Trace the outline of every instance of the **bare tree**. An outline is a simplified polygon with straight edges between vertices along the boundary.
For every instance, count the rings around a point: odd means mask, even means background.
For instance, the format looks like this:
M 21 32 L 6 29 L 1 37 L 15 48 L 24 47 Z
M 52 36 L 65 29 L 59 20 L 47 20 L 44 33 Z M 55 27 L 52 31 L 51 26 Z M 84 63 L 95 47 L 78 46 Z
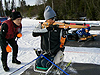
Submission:
M 25 0 L 22 0 L 21 2 L 21 6 L 25 6 L 26 4 Z
M 5 16 L 2 4 L 2 0 L 0 0 L 0 16 Z
M 11 5 L 11 10 L 15 9 L 14 8 L 14 0 L 12 0 Z
M 7 4 L 6 0 L 4 0 L 5 8 L 6 10 L 7 8 Z
M 21 7 L 20 5 L 22 13 L 23 15 L 25 11 L 25 9 L 24 11 L 26 4 L 25 0 L 21 0 L 23 1 L 19 1 L 21 2 Z
M 0 16 L 2 16 L 2 0 L 0 0 Z
M 10 0 L 8 2 L 5 0 L 4 1 L 5 10 L 8 10 L 10 7 Z
M 10 0 L 8 0 L 8 7 L 7 7 L 10 11 L 11 3 L 10 5 Z
M 42 0 L 43 5 L 44 3 L 44 7 L 47 6 L 45 5 L 46 1 L 47 0 Z
M 35 3 L 37 6 L 41 4 L 42 2 L 42 0 L 36 0 L 36 3 Z
M 10 0 L 7 2 L 10 3 Z
M 21 5 L 21 1 L 19 0 L 19 8 Z

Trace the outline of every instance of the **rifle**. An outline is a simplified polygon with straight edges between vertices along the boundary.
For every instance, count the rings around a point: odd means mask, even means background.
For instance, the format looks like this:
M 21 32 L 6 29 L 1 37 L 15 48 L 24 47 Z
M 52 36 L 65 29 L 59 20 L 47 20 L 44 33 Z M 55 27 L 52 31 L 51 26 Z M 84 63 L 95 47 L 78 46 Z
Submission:
M 83 25 L 85 26 L 79 25 L 73 25 L 67 24 L 60 22 L 54 22 L 53 25 L 56 25 L 60 28 L 87 28 L 87 26 Z M 42 28 L 46 28 L 49 27 L 49 23 L 45 22 L 42 23 Z

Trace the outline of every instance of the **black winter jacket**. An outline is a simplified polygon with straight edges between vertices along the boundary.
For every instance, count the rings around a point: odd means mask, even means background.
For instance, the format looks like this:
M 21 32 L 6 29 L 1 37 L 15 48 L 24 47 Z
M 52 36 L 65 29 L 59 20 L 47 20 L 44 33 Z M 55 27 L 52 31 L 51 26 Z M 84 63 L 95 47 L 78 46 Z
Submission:
M 53 26 L 55 25 L 50 25 L 50 27 L 42 29 L 41 30 L 41 25 L 40 25 L 34 29 L 33 32 L 33 36 L 37 36 L 41 35 L 41 46 L 42 50 L 43 50 L 52 55 L 56 55 L 57 52 L 61 49 L 60 46 L 61 43 L 60 40 L 63 35 L 63 29 L 60 29 L 60 28 Z M 39 28 L 40 28 L 40 29 L 39 30 Z

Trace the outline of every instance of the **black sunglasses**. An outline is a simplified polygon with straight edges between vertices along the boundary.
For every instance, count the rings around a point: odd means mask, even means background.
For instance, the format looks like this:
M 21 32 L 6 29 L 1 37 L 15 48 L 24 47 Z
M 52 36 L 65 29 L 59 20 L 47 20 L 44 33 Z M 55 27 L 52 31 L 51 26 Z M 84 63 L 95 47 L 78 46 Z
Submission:
M 55 21 L 55 17 L 51 18 L 49 18 Z

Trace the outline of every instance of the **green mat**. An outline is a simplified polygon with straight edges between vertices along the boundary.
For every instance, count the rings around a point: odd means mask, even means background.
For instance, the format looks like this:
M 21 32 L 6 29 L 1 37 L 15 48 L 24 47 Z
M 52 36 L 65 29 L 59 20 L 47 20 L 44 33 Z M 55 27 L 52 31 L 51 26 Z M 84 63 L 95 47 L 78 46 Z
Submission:
M 37 69 L 47 70 L 49 68 L 40 67 L 36 66 Z

